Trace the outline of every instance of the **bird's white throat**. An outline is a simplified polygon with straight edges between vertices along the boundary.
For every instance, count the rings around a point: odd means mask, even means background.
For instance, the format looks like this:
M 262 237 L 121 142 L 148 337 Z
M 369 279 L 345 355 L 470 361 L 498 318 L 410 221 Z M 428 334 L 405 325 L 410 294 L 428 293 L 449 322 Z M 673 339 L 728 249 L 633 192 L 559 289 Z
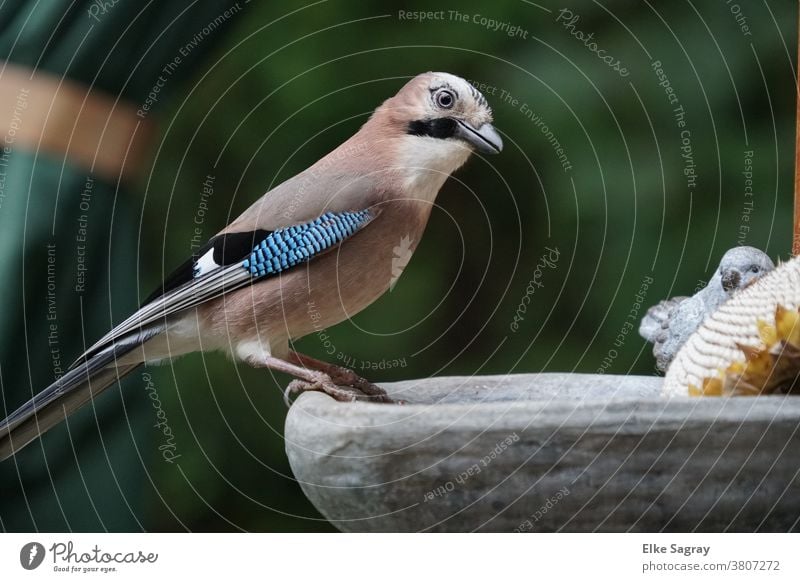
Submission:
M 413 192 L 416 198 L 432 201 L 447 178 L 451 174 L 466 162 L 472 152 L 470 148 L 458 140 L 441 139 L 425 136 L 409 136 L 404 137 L 399 156 L 399 166 L 406 174 L 406 180 L 405 187 L 407 192 Z

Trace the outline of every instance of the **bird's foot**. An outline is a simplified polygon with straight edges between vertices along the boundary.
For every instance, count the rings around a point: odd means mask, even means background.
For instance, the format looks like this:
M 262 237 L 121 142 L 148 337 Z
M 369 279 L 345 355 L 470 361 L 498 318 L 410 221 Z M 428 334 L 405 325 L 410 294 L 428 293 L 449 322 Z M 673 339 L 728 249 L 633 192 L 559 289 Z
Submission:
M 390 398 L 385 390 L 363 378 L 357 374 L 351 369 L 335 365 L 330 365 L 329 369 L 326 371 L 328 375 L 335 384 L 352 387 L 369 397 L 371 401 L 390 403 L 402 403 L 402 401 L 396 401 Z
M 306 391 L 320 391 L 325 393 L 340 402 L 350 402 L 359 401 L 392 403 L 396 402 L 389 397 L 384 390 L 355 375 L 352 371 L 340 368 L 335 373 L 335 381 L 330 375 L 320 372 L 315 372 L 315 379 L 311 381 L 296 379 L 291 381 L 284 392 L 284 400 L 288 406 L 293 398 Z M 342 374 L 339 370 L 345 370 L 363 382 L 356 386 L 348 384 L 352 377 Z M 345 387 L 338 385 L 342 383 Z M 354 384 L 357 382 L 352 380 Z
M 292 375 L 298 380 L 291 382 L 284 393 L 284 398 L 288 405 L 290 396 L 295 396 L 305 391 L 312 390 L 322 391 L 328 394 L 336 400 L 348 402 L 357 401 L 404 404 L 404 401 L 391 399 L 385 390 L 363 378 L 350 369 L 319 360 L 303 354 L 291 351 L 286 361 L 275 358 L 270 358 L 266 366 Z
M 347 402 L 355 402 L 358 398 L 354 390 L 339 387 L 328 378 L 319 377 L 321 378 L 313 382 L 297 379 L 291 381 L 284 392 L 284 400 L 287 405 L 290 405 L 292 397 L 298 397 L 302 392 L 313 391 L 322 391 L 338 401 Z M 320 376 L 326 376 L 321 374 Z

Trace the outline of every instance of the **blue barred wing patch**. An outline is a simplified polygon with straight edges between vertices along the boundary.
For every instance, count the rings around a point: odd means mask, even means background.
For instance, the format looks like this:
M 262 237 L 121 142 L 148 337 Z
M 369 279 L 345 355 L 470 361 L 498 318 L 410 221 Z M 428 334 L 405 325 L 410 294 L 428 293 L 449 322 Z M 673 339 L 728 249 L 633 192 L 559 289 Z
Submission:
M 269 234 L 264 240 L 260 242 L 242 263 L 242 267 L 249 271 L 252 276 L 259 277 L 277 274 L 305 262 L 342 242 L 359 230 L 375 217 L 368 209 L 361 211 L 333 213 L 329 212 L 310 222 L 277 230 Z

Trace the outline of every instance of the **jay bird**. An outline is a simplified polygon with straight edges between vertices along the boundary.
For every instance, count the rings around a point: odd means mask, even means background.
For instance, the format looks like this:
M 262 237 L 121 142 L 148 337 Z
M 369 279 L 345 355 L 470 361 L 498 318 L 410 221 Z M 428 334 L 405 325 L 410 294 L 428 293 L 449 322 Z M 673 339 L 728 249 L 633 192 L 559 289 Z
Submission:
M 87 350 L 64 375 L 0 422 L 0 460 L 10 457 L 141 364 L 156 362 L 196 351 L 221 350 L 254 367 L 267 368 L 294 376 L 286 393 L 320 389 L 340 401 L 365 400 L 392 402 L 384 391 L 351 371 L 290 350 L 289 342 L 338 323 L 366 308 L 387 290 L 393 282 L 393 248 L 403 239 L 410 240 L 412 253 L 425 229 L 435 197 L 449 175 L 466 162 L 473 151 L 488 154 L 501 152 L 503 141 L 492 125 L 492 111 L 483 95 L 468 82 L 452 74 L 428 72 L 414 77 L 393 96 L 380 105 L 356 134 L 304 171 L 266 193 L 172 273 L 132 316 L 120 323 Z
M 705 318 L 717 309 L 720 305 L 737 291 L 746 287 L 762 276 L 773 270 L 775 266 L 769 256 L 754 247 L 740 246 L 729 250 L 724 254 L 719 267 L 707 285 L 693 296 L 689 297 L 680 296 L 664 300 L 649 309 L 640 324 L 639 333 L 645 340 L 654 344 L 653 349 L 657 369 L 664 372 L 688 338 L 701 324 Z

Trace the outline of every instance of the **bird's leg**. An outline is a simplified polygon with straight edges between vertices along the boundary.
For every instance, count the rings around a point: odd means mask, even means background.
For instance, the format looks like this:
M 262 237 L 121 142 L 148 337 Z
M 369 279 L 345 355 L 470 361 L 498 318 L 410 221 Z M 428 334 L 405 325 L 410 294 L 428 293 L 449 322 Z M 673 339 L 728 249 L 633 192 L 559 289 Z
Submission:
M 295 351 L 289 351 L 289 359 L 301 366 L 325 373 L 335 384 L 349 386 L 355 388 L 362 392 L 376 401 L 383 402 L 394 402 L 387 394 L 385 390 L 363 378 L 348 368 L 328 363 Z
M 325 372 L 300 366 L 272 356 L 257 358 L 247 358 L 247 363 L 254 367 L 267 368 L 293 376 L 297 379 L 291 382 L 284 393 L 284 400 L 288 402 L 288 396 L 310 390 L 321 391 L 329 395 L 338 401 L 350 402 L 358 400 L 377 401 L 382 401 L 373 396 L 368 396 L 357 390 L 339 387 Z
M 289 385 L 284 393 L 284 400 L 289 404 L 289 396 L 312 390 L 324 392 L 339 401 L 351 402 L 359 399 L 359 394 L 355 391 L 339 387 L 328 375 L 323 372 L 299 366 L 281 359 L 271 356 L 256 358 L 248 358 L 246 362 L 254 367 L 267 368 L 296 377 Z

